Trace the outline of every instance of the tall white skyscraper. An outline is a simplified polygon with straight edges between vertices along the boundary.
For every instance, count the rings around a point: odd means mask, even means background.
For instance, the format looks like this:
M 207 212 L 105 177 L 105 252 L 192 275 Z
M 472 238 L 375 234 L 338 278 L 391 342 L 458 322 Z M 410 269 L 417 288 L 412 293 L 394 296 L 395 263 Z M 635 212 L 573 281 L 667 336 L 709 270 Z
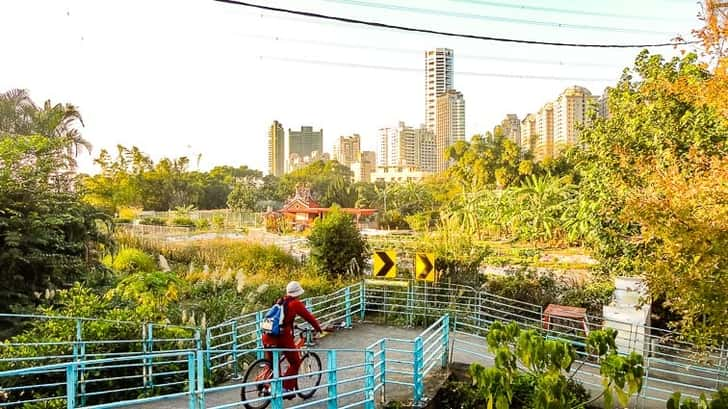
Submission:
M 454 54 L 453 49 L 441 48 L 425 51 L 425 99 L 426 103 L 425 112 L 425 125 L 428 130 L 434 133 L 436 132 L 437 110 L 437 97 L 442 94 L 454 88 L 453 62 L 454 58 Z

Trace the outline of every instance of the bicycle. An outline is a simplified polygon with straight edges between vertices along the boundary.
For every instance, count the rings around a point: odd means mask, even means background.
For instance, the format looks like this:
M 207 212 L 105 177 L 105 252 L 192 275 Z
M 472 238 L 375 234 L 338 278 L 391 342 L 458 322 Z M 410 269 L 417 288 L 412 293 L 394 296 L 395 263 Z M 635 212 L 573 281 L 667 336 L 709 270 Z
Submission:
M 298 396 L 305 400 L 312 397 L 320 384 L 322 376 L 322 366 L 320 357 L 314 352 L 306 350 L 308 339 L 313 339 L 313 328 L 293 327 L 299 331 L 297 338 L 294 343 L 297 349 L 303 352 L 299 369 L 298 379 L 299 387 L 304 392 L 297 392 Z M 270 359 L 263 358 L 255 361 L 249 366 L 244 378 L 244 385 L 241 389 L 241 401 L 246 402 L 248 396 L 252 399 L 271 396 L 271 383 L 257 383 L 253 385 L 246 385 L 252 382 L 258 382 L 273 379 L 273 365 Z M 248 409 L 265 409 L 270 403 L 270 398 L 256 402 L 243 404 Z M 279 370 L 282 364 L 286 360 L 282 353 L 279 362 Z M 301 386 L 302 381 L 310 381 L 307 385 Z M 284 373 L 281 369 L 279 373 Z

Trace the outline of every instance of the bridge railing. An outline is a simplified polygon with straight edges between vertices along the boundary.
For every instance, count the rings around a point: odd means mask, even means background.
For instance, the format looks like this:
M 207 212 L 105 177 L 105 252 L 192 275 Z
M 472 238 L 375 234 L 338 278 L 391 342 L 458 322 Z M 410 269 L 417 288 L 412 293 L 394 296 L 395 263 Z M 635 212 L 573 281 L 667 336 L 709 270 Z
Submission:
M 17 386 L 3 389 L 8 394 L 20 394 L 21 398 L 0 403 L 0 407 L 10 407 L 29 406 L 79 408 L 91 405 L 84 399 L 102 398 L 102 403 L 93 404 L 94 409 L 112 408 L 154 402 L 188 396 L 189 408 L 194 409 L 194 394 L 196 377 L 195 350 L 186 351 L 161 352 L 129 356 L 118 356 L 111 358 L 68 362 L 9 370 L 0 372 L 0 380 L 13 379 Z M 118 369 L 131 370 L 141 374 L 150 365 L 156 372 L 148 375 L 158 381 L 154 389 L 155 394 L 150 393 L 144 376 L 119 375 Z M 49 384 L 38 384 L 35 380 L 38 376 L 50 373 L 59 374 L 59 379 Z M 84 384 L 88 389 L 85 395 L 81 395 L 79 391 Z M 84 373 L 89 374 L 84 379 L 78 376 Z M 147 392 L 149 397 L 139 397 Z
M 297 401 L 292 405 L 287 405 L 288 408 L 305 408 L 320 405 L 333 409 L 338 408 L 363 407 L 370 409 L 375 408 L 375 394 L 379 375 L 377 362 L 382 360 L 373 347 L 364 349 L 333 349 L 307 348 L 306 352 L 315 354 L 320 358 L 321 370 L 303 372 L 293 376 L 285 376 L 285 365 L 273 365 L 272 378 L 255 379 L 210 387 L 198 381 L 197 388 L 197 408 L 219 409 L 238 408 L 245 404 L 258 405 L 269 403 L 272 408 L 283 408 L 284 399 L 298 393 L 315 392 L 314 396 L 304 401 Z M 276 349 L 264 350 L 257 348 L 246 350 L 238 350 L 238 354 L 254 359 L 262 352 L 269 352 L 273 362 L 280 362 L 283 353 L 287 349 Z M 291 392 L 284 391 L 283 382 L 295 378 L 299 383 L 299 389 Z M 311 377 L 321 376 L 319 385 L 307 385 Z M 198 358 L 204 360 L 205 351 L 200 351 Z M 257 393 L 257 387 L 265 389 L 266 393 Z M 245 397 L 238 393 L 242 388 L 246 390 Z M 230 391 L 237 392 L 230 395 Z
M 424 378 L 448 352 L 469 354 L 487 362 L 484 338 L 493 321 L 517 322 L 524 328 L 536 329 L 548 337 L 570 341 L 583 354 L 586 333 L 580 329 L 582 321 L 555 318 L 545 329 L 540 306 L 508 299 L 465 286 L 422 283 L 409 280 L 366 280 L 325 296 L 306 299 L 306 303 L 322 322 L 350 325 L 354 319 L 383 319 L 391 324 L 429 327 L 414 340 L 382 339 L 365 350 L 372 354 L 373 390 L 385 397 L 387 384 L 409 386 L 417 397 Z M 159 352 L 195 350 L 201 354 L 195 362 L 218 382 L 228 377 L 241 378 L 251 361 L 263 356 L 260 326 L 264 312 L 259 311 L 207 328 L 204 348 L 194 328 L 56 317 L 36 317 L 45 320 L 58 320 L 57 325 L 69 326 L 69 332 L 77 334 L 66 339 L 18 339 L 0 345 L 0 367 L 13 370 L 38 365 L 72 363 L 78 383 L 73 399 L 81 405 L 105 401 L 111 392 L 102 388 L 119 378 L 128 378 L 116 393 L 123 399 L 130 393 L 156 393 L 166 387 L 165 393 L 176 394 L 183 388 L 181 362 L 156 361 L 153 357 Z M 677 333 L 626 323 L 619 323 L 627 330 L 620 329 L 618 343 L 643 354 L 647 371 L 646 385 L 643 391 L 645 399 L 665 400 L 668 391 L 680 390 L 691 396 L 728 385 L 728 352 L 725 348 L 701 349 L 681 341 Z M 47 391 L 46 398 L 62 392 L 65 380 L 62 367 L 46 371 L 28 372 L 21 376 L 5 377 L 0 387 L 14 399 L 22 392 L 27 399 L 30 392 Z M 119 366 L 93 378 L 85 364 L 92 359 L 116 357 L 142 356 L 140 365 Z M 91 330 L 96 325 L 115 325 L 128 339 L 92 339 L 87 334 L 110 332 Z M 602 322 L 597 317 L 588 317 L 587 330 L 602 329 Z M 457 339 L 450 349 L 441 340 L 450 338 L 450 328 Z M 599 376 L 591 374 L 593 383 L 599 384 Z M 205 391 L 204 384 L 196 387 L 198 392 Z
M 201 347 L 199 333 L 196 328 L 146 323 L 71 317 L 28 315 L 2 314 L 0 317 L 7 321 L 14 320 L 14 326 L 27 326 L 28 331 L 0 343 L 0 370 L 21 370 L 28 367 L 31 371 L 20 376 L 4 377 L 0 382 L 0 390 L 7 394 L 7 398 L 0 402 L 0 407 L 24 402 L 55 400 L 60 393 L 65 391 L 65 369 L 59 366 L 42 372 L 33 369 L 50 365 L 73 363 L 78 386 L 75 390 L 76 401 L 80 404 L 96 404 L 112 399 L 121 400 L 129 396 L 137 396 L 140 388 L 147 392 L 158 391 L 172 391 L 182 383 L 177 379 L 179 362 L 159 361 L 150 358 L 143 360 L 138 364 L 121 364 L 111 365 L 107 368 L 87 367 L 84 362 L 107 358 L 137 356 L 146 353 L 188 350 L 194 350 Z M 117 334 L 118 339 L 103 338 L 98 334 Z M 106 386 L 111 382 L 115 384 L 114 389 Z

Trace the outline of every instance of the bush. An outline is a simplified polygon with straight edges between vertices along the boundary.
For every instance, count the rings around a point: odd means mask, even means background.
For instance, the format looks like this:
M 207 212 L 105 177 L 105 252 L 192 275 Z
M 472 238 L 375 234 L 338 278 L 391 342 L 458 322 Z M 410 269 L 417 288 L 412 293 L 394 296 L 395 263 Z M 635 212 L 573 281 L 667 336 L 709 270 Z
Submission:
M 118 218 L 123 219 L 135 220 L 141 213 L 143 209 L 142 208 L 134 207 L 120 207 L 118 210 Z
M 530 270 L 521 270 L 512 275 L 504 276 L 489 276 L 483 287 L 486 291 L 496 295 L 515 299 L 544 307 L 552 303 L 586 308 L 588 313 L 592 315 L 601 315 L 603 306 L 610 302 L 614 289 L 613 281 L 605 280 L 589 281 L 585 284 L 577 282 L 570 282 L 559 279 L 552 274 L 540 274 Z
M 184 216 L 179 216 L 171 219 L 169 223 L 171 226 L 184 227 L 194 227 L 195 225 L 195 221 L 188 217 Z
M 318 271 L 328 275 L 336 277 L 346 275 L 349 271 L 353 259 L 360 267 L 364 265 L 364 260 L 367 250 L 367 246 L 351 216 L 340 211 L 338 207 L 333 207 L 330 212 L 322 218 L 316 220 L 308 238 L 311 249 L 311 261 Z
M 146 217 L 139 220 L 139 224 L 145 225 L 149 225 L 162 226 L 166 225 L 166 221 L 164 218 L 158 217 Z
M 124 248 L 117 253 L 114 257 L 107 255 L 103 261 L 106 266 L 109 267 L 118 272 L 127 274 L 139 272 L 149 272 L 157 269 L 155 259 L 141 250 L 133 248 Z
M 435 407 L 444 408 L 478 409 L 487 407 L 487 398 L 474 387 L 471 380 L 457 380 L 452 376 L 436 394 L 434 398 Z M 512 386 L 513 399 L 509 409 L 531 409 L 535 407 L 533 400 L 536 384 L 536 375 L 529 373 L 520 373 L 514 378 Z M 580 404 L 589 400 L 589 392 L 578 382 L 570 380 L 567 385 L 566 393 L 568 400 L 568 408 L 576 407 Z
M 225 216 L 219 214 L 215 214 L 212 218 L 212 224 L 215 228 L 220 230 L 224 228 L 225 226 Z
M 211 225 L 210 221 L 206 219 L 197 219 L 194 224 L 196 229 L 204 230 L 205 229 L 209 229 Z
M 117 224 L 129 224 L 133 222 L 133 220 L 128 218 L 116 218 L 112 221 Z

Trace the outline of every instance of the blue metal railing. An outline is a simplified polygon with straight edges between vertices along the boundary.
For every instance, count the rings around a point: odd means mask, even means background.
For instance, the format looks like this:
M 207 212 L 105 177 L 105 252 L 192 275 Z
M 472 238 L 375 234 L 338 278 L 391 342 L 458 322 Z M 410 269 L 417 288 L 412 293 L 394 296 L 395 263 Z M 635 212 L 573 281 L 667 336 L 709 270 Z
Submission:
M 583 350 L 584 334 L 574 330 L 582 324 L 568 320 L 552 322 L 547 331 L 543 327 L 541 307 L 496 296 L 470 287 L 438 285 L 401 280 L 387 281 L 366 280 L 325 296 L 306 299 L 306 304 L 322 322 L 350 327 L 356 319 L 370 318 L 399 325 L 426 328 L 414 339 L 383 338 L 362 349 L 318 350 L 323 358 L 321 391 L 325 391 L 326 397 L 303 402 L 298 407 L 308 407 L 315 403 L 336 407 L 371 406 L 377 399 L 386 400 L 388 386 L 408 388 L 415 403 L 423 398 L 425 378 L 434 370 L 447 364 L 449 355 L 488 363 L 492 359 L 485 349 L 484 337 L 493 321 L 515 321 L 525 328 L 537 329 L 549 337 L 567 340 Z M 263 356 L 260 326 L 264 312 L 254 312 L 207 328 L 203 340 L 195 328 L 177 328 L 135 323 L 123 323 L 140 329 L 138 339 L 122 340 L 93 340 L 84 338 L 86 326 L 102 324 L 83 319 L 77 325 L 71 318 L 68 324 L 82 327 L 73 340 L 46 340 L 33 343 L 0 344 L 0 348 L 25 348 L 27 353 L 0 361 L 6 368 L 22 372 L 0 372 L 0 388 L 13 396 L 25 391 L 25 401 L 67 400 L 69 407 L 86 407 L 113 399 L 129 404 L 128 392 L 177 397 L 194 395 L 195 408 L 215 407 L 220 409 L 240 405 L 239 399 L 223 403 L 207 403 L 205 398 L 243 387 L 239 381 L 251 362 Z M 620 331 L 619 341 L 644 355 L 647 374 L 641 397 L 647 400 L 665 400 L 673 390 L 680 390 L 690 397 L 728 385 L 728 351 L 722 348 L 701 352 L 689 344 L 679 341 L 676 334 L 644 326 L 625 324 L 629 331 Z M 585 362 L 580 380 L 587 385 L 599 386 L 600 380 L 595 363 Z M 272 407 L 281 407 L 283 395 L 277 377 L 270 400 Z M 194 351 L 194 388 L 189 387 L 189 354 Z M 602 328 L 599 318 L 589 317 L 589 329 Z M 126 344 L 125 351 L 109 351 L 108 346 Z M 0 402 L 0 407 L 21 404 L 17 399 L 12 402 Z M 235 379 L 235 384 L 219 385 L 228 378 Z M 34 397 L 31 393 L 40 390 L 48 393 Z M 104 361 L 112 358 L 124 358 L 119 362 Z M 73 377 L 69 379 L 68 368 L 72 368 Z M 220 386 L 205 385 L 206 380 Z
M 117 368 L 140 368 L 145 366 L 148 360 L 154 363 L 162 362 L 166 364 L 171 362 L 182 364 L 183 369 L 157 374 L 161 377 L 179 375 L 182 380 L 169 383 L 176 385 L 180 384 L 185 386 L 178 392 L 173 392 L 141 398 L 136 397 L 124 400 L 111 399 L 106 403 L 92 405 L 97 409 L 113 408 L 160 401 L 187 396 L 190 409 L 195 409 L 195 382 L 198 378 L 196 373 L 195 356 L 195 350 L 148 354 L 131 356 L 119 356 L 111 358 L 88 360 L 81 362 L 73 361 L 4 371 L 0 372 L 0 380 L 11 378 L 20 378 L 49 373 L 58 373 L 62 374 L 63 381 L 53 385 L 59 391 L 50 397 L 33 398 L 34 390 L 27 391 L 31 397 L 20 401 L 4 402 L 0 406 L 14 406 L 38 403 L 50 403 L 54 401 L 64 401 L 67 408 L 89 407 L 79 400 L 79 389 L 81 384 L 88 384 L 89 380 L 79 379 L 80 367 L 85 367 L 86 371 L 91 373 L 100 372 Z M 119 389 L 118 387 L 107 385 L 94 392 L 94 395 L 112 395 L 116 393 L 132 390 L 142 391 L 145 387 L 140 383 L 137 387 Z M 102 381 L 107 382 L 114 378 L 106 378 Z M 161 388 L 167 385 L 157 386 Z

